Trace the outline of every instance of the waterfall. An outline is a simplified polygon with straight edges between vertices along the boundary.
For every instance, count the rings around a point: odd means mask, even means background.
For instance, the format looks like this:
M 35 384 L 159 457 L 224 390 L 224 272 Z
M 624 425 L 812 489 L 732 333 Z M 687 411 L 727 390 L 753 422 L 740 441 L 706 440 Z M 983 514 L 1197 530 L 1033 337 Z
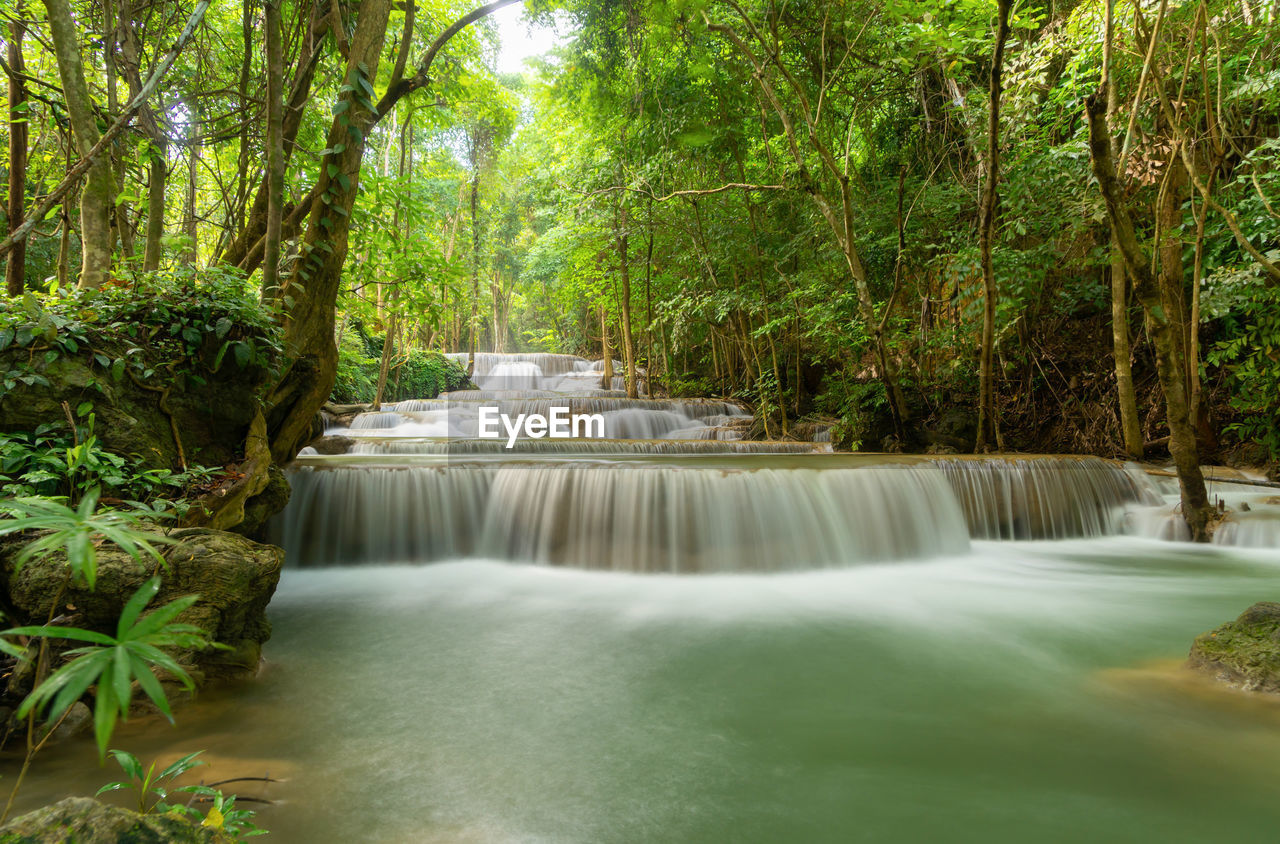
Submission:
M 1127 534 L 1164 539 L 1186 539 L 1186 526 L 1177 511 L 1178 481 L 1093 457 L 814 457 L 815 451 L 830 451 L 828 424 L 813 427 L 813 442 L 742 442 L 752 417 L 735 402 L 718 399 L 627 398 L 620 390 L 601 390 L 602 364 L 567 354 L 476 354 L 475 388 L 404 402 L 354 417 L 337 442 L 301 458 L 291 473 L 294 497 L 271 527 L 296 566 L 373 562 L 425 562 L 471 557 L 638 572 L 759 572 L 855 565 L 963 553 L 971 540 L 1050 540 Z M 1213 481 L 1210 492 L 1232 511 L 1215 536 L 1217 544 L 1266 548 L 1280 544 L 1280 511 L 1256 486 Z M 518 438 L 478 439 L 482 406 L 515 420 L 520 415 L 601 414 L 605 438 Z
M 724 428 L 729 420 L 747 421 L 750 417 L 735 403 L 717 400 L 691 399 L 632 399 L 607 395 L 560 394 L 544 391 L 462 391 L 435 399 L 406 400 L 394 405 L 394 409 L 356 414 L 348 429 L 333 426 L 325 431 L 330 434 L 358 434 L 397 437 L 437 437 L 474 438 L 478 436 L 480 407 L 492 407 L 513 419 L 522 414 L 539 414 L 549 416 L 553 407 L 567 408 L 570 414 L 602 414 L 605 421 L 605 436 L 617 439 L 653 439 L 669 437 L 680 439 L 735 439 L 738 433 Z
M 1221 503 L 1227 514 L 1213 533 L 1212 541 L 1214 545 L 1248 548 L 1280 548 L 1280 496 L 1275 496 L 1265 483 L 1251 483 L 1206 479 L 1206 487 L 1211 501 Z M 1125 532 L 1132 535 L 1168 541 L 1188 541 L 1190 533 L 1180 511 L 1180 491 L 1177 477 L 1144 475 L 1156 493 L 1146 506 L 1129 508 L 1125 515 Z
M 1063 457 L 1051 459 L 1021 458 L 951 459 L 939 460 L 937 465 L 946 475 L 966 515 L 974 539 L 1056 539 L 1113 534 L 1119 530 L 1117 520 L 1126 504 L 1150 501 L 1150 489 L 1139 484 L 1128 471 L 1095 457 Z
M 543 390 L 559 393 L 597 390 L 601 389 L 603 361 L 591 361 L 571 355 L 539 353 L 501 354 L 491 353 L 476 353 L 472 379 L 481 390 L 515 392 L 530 390 Z M 469 358 L 468 353 L 451 353 L 446 356 L 465 368 Z M 625 378 L 619 376 L 614 378 L 608 390 L 625 390 Z M 637 372 L 643 386 L 645 371 L 638 367 Z M 623 364 L 615 361 L 615 371 L 623 372 Z
M 550 464 L 466 465 L 388 470 L 371 468 L 301 469 L 291 474 L 294 495 L 276 527 L 292 565 L 310 566 L 372 562 L 425 562 L 474 555 L 507 560 L 629 571 L 695 572 L 772 571 L 825 567 L 963 553 L 968 547 L 968 528 L 943 475 L 930 467 L 906 464 L 843 469 L 763 469 L 734 471 L 647 465 L 619 467 L 594 462 Z
M 803 456 L 729 457 L 711 466 L 669 460 L 619 465 L 595 461 L 587 454 L 532 463 L 453 463 L 437 466 L 316 468 L 308 464 L 293 472 L 294 496 L 276 526 L 292 564 L 305 566 L 366 562 L 426 562 L 473 555 L 541 563 L 636 571 L 769 571 L 912 559 L 964 552 L 970 537 L 984 539 L 1052 539 L 1117 533 L 1123 506 L 1142 500 L 1142 492 L 1122 467 L 1092 458 L 980 459 L 904 459 L 888 463 L 831 464 Z M 363 453 L 395 454 L 402 445 L 361 446 Z M 314 458 L 318 466 L 333 465 L 330 458 Z
M 629 454 L 705 454 L 728 453 L 751 454 L 791 454 L 814 453 L 815 445 L 811 443 L 704 439 L 700 440 L 583 440 L 520 439 L 508 450 L 504 441 L 469 439 L 446 440 L 410 439 L 370 439 L 355 442 L 348 453 L 393 455 L 424 454 L 527 454 L 531 453 L 616 455 Z
M 1234 513 L 1218 527 L 1213 537 L 1214 544 L 1250 548 L 1280 548 L 1280 512 L 1268 511 L 1266 512 L 1240 512 Z

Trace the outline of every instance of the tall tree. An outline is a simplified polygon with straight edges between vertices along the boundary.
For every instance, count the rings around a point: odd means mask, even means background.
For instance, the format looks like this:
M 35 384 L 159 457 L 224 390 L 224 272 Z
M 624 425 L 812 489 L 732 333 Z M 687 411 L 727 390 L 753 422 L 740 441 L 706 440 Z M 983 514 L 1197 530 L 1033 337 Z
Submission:
M 1135 294 L 1143 307 L 1156 356 L 1157 372 L 1163 393 L 1170 432 L 1170 452 L 1173 456 L 1180 484 L 1183 515 L 1194 539 L 1201 541 L 1207 539 L 1212 513 L 1202 472 L 1195 432 L 1190 420 L 1190 407 L 1185 378 L 1185 363 L 1180 354 L 1180 334 L 1183 327 L 1174 322 L 1165 305 L 1169 295 L 1162 283 L 1168 276 L 1153 272 L 1136 234 L 1130 210 L 1124 198 L 1112 155 L 1112 143 L 1106 122 L 1105 91 L 1091 95 L 1086 102 L 1090 150 L 1094 173 L 1102 190 L 1109 222 L 1124 259 L 1127 273 L 1132 280 Z
M 99 141 L 100 135 L 86 78 L 78 38 L 78 30 L 68 0 L 44 0 L 60 78 L 75 145 L 82 157 L 88 157 Z M 115 202 L 109 155 L 99 155 L 89 166 L 80 200 L 82 266 L 78 286 L 93 289 L 101 286 L 110 273 L 112 246 L 110 215 Z
M 266 105 L 267 208 L 262 273 L 262 289 L 264 297 L 275 297 L 279 290 L 279 271 L 281 230 L 284 207 L 284 150 L 282 89 L 283 75 L 283 44 L 281 30 L 281 0 L 264 0 L 265 14 L 265 41 L 267 78 Z
M 975 452 L 986 451 L 990 443 L 998 441 L 998 428 L 995 418 L 994 357 L 996 308 L 998 295 L 992 256 L 992 240 L 998 196 L 1000 141 L 999 137 L 1002 76 L 1005 46 L 1009 30 L 1009 15 L 1013 0 L 998 0 L 997 24 L 990 75 L 989 98 L 989 119 L 985 182 L 980 212 L 979 247 L 983 279 L 983 322 L 980 355 L 978 418 Z
M 23 223 L 27 172 L 28 122 L 26 89 L 23 79 L 25 72 L 22 48 L 26 25 L 22 18 L 25 3 L 19 1 L 10 20 L 7 59 L 9 67 L 8 86 L 9 135 L 8 144 L 8 200 L 7 209 L 10 234 Z M 9 253 L 6 268 L 6 286 L 9 296 L 19 296 L 24 292 L 26 264 L 26 243 L 22 240 Z

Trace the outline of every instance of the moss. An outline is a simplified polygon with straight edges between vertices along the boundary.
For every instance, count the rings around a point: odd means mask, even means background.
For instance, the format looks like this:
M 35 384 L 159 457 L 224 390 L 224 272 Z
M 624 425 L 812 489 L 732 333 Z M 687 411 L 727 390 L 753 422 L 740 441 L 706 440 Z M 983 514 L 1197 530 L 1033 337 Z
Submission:
M 234 840 L 219 829 L 199 826 L 184 818 L 165 814 L 142 815 L 125 809 L 107 806 L 89 798 L 68 798 L 59 802 L 18 817 L 0 829 L 0 844 L 142 844 L 221 844 Z
M 1280 602 L 1261 602 L 1252 606 L 1236 619 L 1198 637 L 1191 648 L 1189 664 L 1192 668 L 1208 673 L 1225 682 L 1252 691 L 1280 693 Z

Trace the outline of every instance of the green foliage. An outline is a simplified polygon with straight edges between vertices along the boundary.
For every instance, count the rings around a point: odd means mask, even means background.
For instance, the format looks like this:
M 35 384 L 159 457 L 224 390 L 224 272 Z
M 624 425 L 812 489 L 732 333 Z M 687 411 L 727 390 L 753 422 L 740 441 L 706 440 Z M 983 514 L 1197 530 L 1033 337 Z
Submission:
M 198 594 L 176 599 L 140 618 L 141 613 L 160 590 L 159 576 L 148 579 L 131 597 L 122 612 L 115 637 L 89 630 L 55 625 L 22 626 L 0 632 L 0 637 L 39 637 L 89 643 L 64 653 L 72 659 L 39 684 L 17 709 L 18 717 L 43 713 L 51 723 L 57 721 L 91 686 L 95 688 L 94 705 L 95 738 L 103 758 L 118 719 L 127 720 L 135 682 L 171 722 L 173 717 L 163 688 L 152 667 L 164 670 L 189 690 L 195 685 L 185 670 L 162 647 L 205 648 L 214 645 L 200 627 L 174 622 L 175 618 L 199 600 Z M 21 649 L 7 642 L 6 651 L 20 657 Z
M 197 758 L 204 751 L 196 751 L 177 760 L 157 773 L 155 761 L 145 770 L 136 756 L 126 751 L 114 749 L 109 751 L 127 776 L 127 780 L 110 782 L 98 790 L 95 796 L 123 790 L 135 790 L 138 794 L 137 811 L 142 814 L 155 813 L 175 813 L 184 815 L 197 824 L 221 829 L 239 840 L 266 834 L 250 821 L 256 812 L 235 808 L 235 795 L 226 796 L 218 789 L 204 785 L 172 786 L 171 782 L 205 763 Z M 210 810 L 202 815 L 199 809 L 186 804 L 168 802 L 170 795 L 183 794 L 209 801 Z
M 883 383 L 879 381 L 868 381 L 850 377 L 844 373 L 827 378 L 825 391 L 815 399 L 815 406 L 820 412 L 839 417 L 830 432 L 831 442 L 837 447 L 854 451 L 858 450 L 871 432 L 874 416 L 888 411 L 888 402 Z
M 15 561 L 15 572 L 35 557 L 49 555 L 58 550 L 65 551 L 70 578 L 74 582 L 94 590 L 97 577 L 97 542 L 103 539 L 111 542 L 126 552 L 141 565 L 145 556 L 163 565 L 163 559 L 152 543 L 168 543 L 166 538 L 138 529 L 144 518 L 158 519 L 166 514 L 137 503 L 132 511 L 96 510 L 99 496 L 97 490 L 90 490 L 75 509 L 50 499 L 32 497 L 0 500 L 0 536 L 29 531 L 48 531 L 21 549 Z
M 275 313 L 259 303 L 256 292 L 236 269 L 219 266 L 198 268 L 183 265 L 162 273 L 123 272 L 117 283 L 97 291 L 76 290 L 45 295 L 30 292 L 16 300 L 0 300 L 0 353 L 18 349 L 23 353 L 6 357 L 9 368 L 0 374 L 0 397 L 20 384 L 46 386 L 50 383 L 35 364 L 37 356 L 46 368 L 63 355 L 91 358 L 102 380 L 122 381 L 127 375 L 145 381 L 158 374 L 181 387 L 200 387 L 231 361 L 239 369 L 257 368 L 268 369 L 277 363 L 281 349 Z M 102 386 L 96 379 L 87 386 L 101 390 Z
M 122 781 L 113 781 L 101 787 L 94 795 L 124 790 L 136 790 L 138 795 L 137 812 L 144 814 L 157 811 L 162 813 L 170 809 L 165 802 L 171 793 L 191 793 L 196 787 L 190 786 L 171 788 L 169 783 L 191 770 L 206 763 L 195 758 L 204 751 L 196 751 L 177 760 L 158 773 L 154 761 L 145 771 L 137 757 L 126 751 L 114 749 L 109 751 L 129 779 Z
M 193 466 L 183 473 L 164 469 L 139 469 L 129 460 L 103 449 L 93 432 L 93 413 L 88 412 L 85 426 L 80 429 L 78 444 L 52 424 L 41 425 L 31 432 L 0 433 L 0 494 L 17 497 L 42 496 L 78 499 L 93 488 L 122 499 L 153 503 L 157 507 L 171 507 L 181 516 L 188 504 L 180 496 L 195 484 L 206 482 L 219 470 Z
M 460 389 L 469 384 L 464 369 L 438 352 L 413 349 L 406 354 L 395 355 L 391 363 L 383 400 L 388 403 L 412 398 L 433 398 L 442 392 Z M 367 335 L 361 324 L 357 323 L 342 336 L 333 399 L 336 403 L 370 403 L 375 397 L 381 359 L 382 337 Z
M 366 344 L 360 334 L 353 330 L 344 331 L 338 350 L 337 372 L 332 397 L 333 402 L 342 404 L 371 402 L 374 396 L 379 372 L 380 358 L 369 354 Z
M 224 830 L 237 840 L 241 840 L 266 834 L 268 832 L 256 826 L 252 820 L 256 813 L 251 810 L 240 809 L 235 806 L 236 795 L 224 795 L 222 791 L 206 786 L 195 786 L 192 790 L 194 794 L 207 800 L 210 804 L 207 812 L 202 816 L 199 809 L 191 806 L 173 806 L 170 811 L 179 811 L 201 826 Z
M 1280 459 L 1280 290 L 1265 285 L 1251 267 L 1245 272 L 1224 272 L 1215 277 L 1206 302 L 1210 313 L 1220 313 L 1225 330 L 1224 335 L 1207 351 L 1206 362 L 1211 365 L 1223 367 L 1228 375 L 1231 388 L 1230 406 L 1237 416 L 1225 429 L 1243 440 L 1253 440 L 1268 448 L 1273 459 Z M 1271 252 L 1273 260 L 1280 259 L 1280 249 Z

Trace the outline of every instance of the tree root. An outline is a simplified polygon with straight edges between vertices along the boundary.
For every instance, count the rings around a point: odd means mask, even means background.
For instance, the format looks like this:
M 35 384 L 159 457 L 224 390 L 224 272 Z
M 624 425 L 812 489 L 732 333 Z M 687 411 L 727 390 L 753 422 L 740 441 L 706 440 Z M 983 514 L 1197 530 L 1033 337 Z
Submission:
M 144 383 L 131 371 L 126 368 L 125 372 L 137 387 L 144 390 L 160 394 L 159 407 L 166 415 L 169 421 L 172 435 L 176 448 L 181 468 L 184 472 L 189 469 L 180 435 L 179 428 L 174 415 L 168 405 L 168 399 L 172 389 L 172 385 L 163 388 L 151 386 Z
M 228 530 L 244 521 L 244 508 L 247 501 L 262 492 L 269 482 L 269 470 L 273 463 L 268 441 L 265 418 L 260 408 L 250 425 L 245 444 L 245 459 L 238 466 L 240 476 L 221 485 L 195 502 L 184 522 L 184 526 Z

